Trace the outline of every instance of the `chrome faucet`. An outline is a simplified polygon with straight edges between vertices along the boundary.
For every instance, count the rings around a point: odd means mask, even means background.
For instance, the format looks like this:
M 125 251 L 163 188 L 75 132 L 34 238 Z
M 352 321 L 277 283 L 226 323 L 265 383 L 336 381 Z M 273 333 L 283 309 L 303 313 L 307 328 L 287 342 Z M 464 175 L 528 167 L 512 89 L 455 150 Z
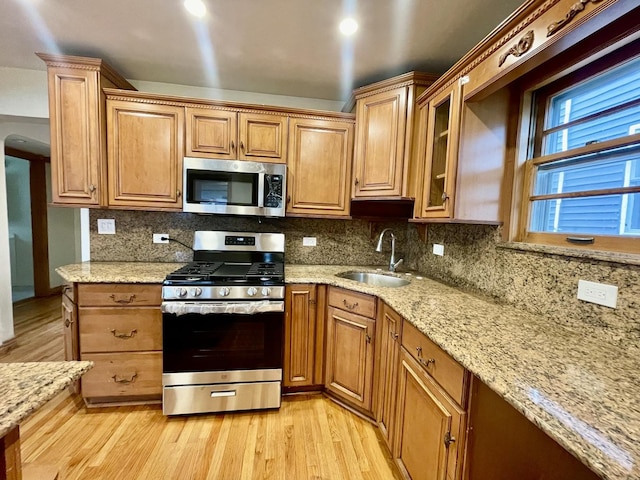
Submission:
M 378 252 L 382 252 L 382 243 L 384 235 L 389 230 L 391 237 L 391 254 L 389 266 L 389 271 L 394 272 L 399 265 L 403 262 L 403 259 L 399 259 L 396 263 L 395 258 L 395 236 L 390 228 L 385 228 L 380 234 L 377 245 L 375 251 Z

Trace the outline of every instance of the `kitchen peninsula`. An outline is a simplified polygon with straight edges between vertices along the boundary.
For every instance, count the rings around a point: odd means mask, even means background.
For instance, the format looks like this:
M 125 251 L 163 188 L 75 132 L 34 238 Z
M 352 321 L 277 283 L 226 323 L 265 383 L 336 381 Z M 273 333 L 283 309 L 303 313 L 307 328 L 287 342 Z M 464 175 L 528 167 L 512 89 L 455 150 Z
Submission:
M 596 328 L 573 329 L 539 316 L 468 293 L 416 275 L 398 274 L 411 280 L 409 285 L 398 288 L 375 287 L 335 276 L 346 271 L 373 270 L 366 267 L 331 265 L 286 265 L 285 276 L 288 284 L 320 284 L 338 287 L 378 297 L 481 381 L 602 478 L 609 479 L 639 479 L 640 475 L 638 464 L 640 449 L 635 441 L 640 431 L 640 412 L 637 401 L 640 396 L 640 388 L 636 380 L 638 351 L 637 345 L 614 344 L 602 336 Z M 57 271 L 69 282 L 148 282 L 161 283 L 163 275 L 159 270 L 154 278 L 148 272 L 149 264 L 121 262 L 117 264 L 92 262 L 61 267 Z M 158 264 L 157 269 L 170 269 L 172 264 Z

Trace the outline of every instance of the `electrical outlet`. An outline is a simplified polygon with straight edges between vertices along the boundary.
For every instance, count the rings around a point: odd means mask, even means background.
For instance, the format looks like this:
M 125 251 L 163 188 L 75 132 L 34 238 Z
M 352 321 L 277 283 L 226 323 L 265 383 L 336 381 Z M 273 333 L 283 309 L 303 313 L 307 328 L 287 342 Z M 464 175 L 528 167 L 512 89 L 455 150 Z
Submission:
M 158 234 L 154 233 L 153 236 L 153 243 L 169 243 L 169 235 L 167 234 Z
M 582 280 L 578 280 L 578 287 L 577 298 L 584 301 L 594 303 L 612 308 L 616 308 L 617 302 L 618 287 L 617 286 Z
M 443 256 L 444 254 L 444 245 L 440 244 L 433 244 L 433 254 L 440 256 Z
M 308 246 L 315 247 L 317 244 L 317 238 L 315 237 L 303 237 L 303 246 Z
M 116 234 L 115 227 L 115 219 L 97 219 L 98 234 Z

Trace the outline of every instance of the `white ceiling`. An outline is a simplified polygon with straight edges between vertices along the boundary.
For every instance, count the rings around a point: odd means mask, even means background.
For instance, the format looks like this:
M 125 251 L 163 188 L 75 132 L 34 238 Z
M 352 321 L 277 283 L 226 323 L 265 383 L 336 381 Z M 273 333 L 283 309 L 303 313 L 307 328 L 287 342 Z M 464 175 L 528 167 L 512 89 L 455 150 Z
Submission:
M 106 60 L 128 79 L 345 101 L 352 88 L 411 70 L 443 73 L 521 4 L 521 0 L 206 0 L 208 15 L 200 21 L 186 13 L 180 0 L 0 0 L 0 66 L 44 70 L 44 63 L 34 55 L 35 51 L 100 57 Z M 360 23 L 359 31 L 349 40 L 338 33 L 338 22 L 349 11 Z

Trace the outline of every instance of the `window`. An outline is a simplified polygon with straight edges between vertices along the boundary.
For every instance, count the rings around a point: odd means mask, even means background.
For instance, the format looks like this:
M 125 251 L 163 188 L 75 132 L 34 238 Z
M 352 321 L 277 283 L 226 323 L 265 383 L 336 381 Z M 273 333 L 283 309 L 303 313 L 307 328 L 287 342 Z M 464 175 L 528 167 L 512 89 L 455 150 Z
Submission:
M 609 58 L 599 62 L 599 66 L 589 66 L 589 75 L 583 69 L 570 77 L 561 79 L 535 92 L 536 119 L 532 158 L 526 163 L 527 195 L 525 204 L 527 223 L 523 241 L 561 245 L 578 245 L 589 248 L 640 253 L 640 58 L 622 60 Z

